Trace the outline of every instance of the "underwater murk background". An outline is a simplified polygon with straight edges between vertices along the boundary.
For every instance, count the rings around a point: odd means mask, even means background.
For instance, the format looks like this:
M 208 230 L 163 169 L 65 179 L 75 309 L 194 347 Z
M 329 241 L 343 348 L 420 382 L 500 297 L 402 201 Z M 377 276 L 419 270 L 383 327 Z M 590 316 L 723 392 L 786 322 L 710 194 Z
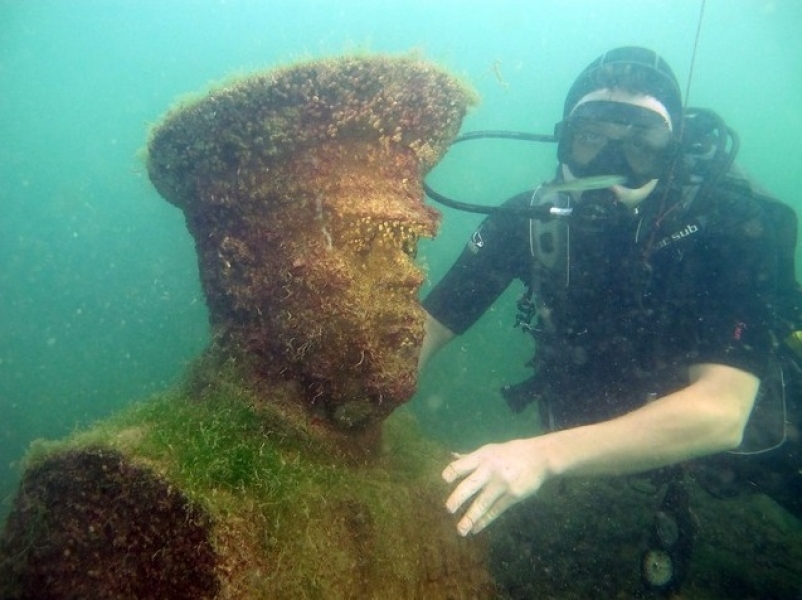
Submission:
M 420 53 L 473 84 L 482 100 L 465 121 L 462 130 L 501 129 L 549 133 L 560 118 L 564 94 L 579 71 L 605 49 L 626 44 L 648 45 L 668 59 L 685 89 L 690 71 L 701 2 L 697 0 L 552 0 L 524 1 L 428 0 L 206 0 L 3 0 L 0 4 L 0 521 L 5 517 L 21 473 L 20 459 L 32 439 L 59 437 L 175 384 L 208 342 L 207 312 L 199 284 L 194 246 L 180 211 L 160 198 L 148 180 L 142 157 L 149 127 L 183 94 L 200 91 L 222 78 L 304 59 L 352 53 Z M 713 108 L 742 136 L 739 162 L 770 191 L 801 210 L 798 148 L 802 135 L 802 36 L 802 4 L 794 0 L 707 0 L 690 90 L 689 105 Z M 498 391 L 502 385 L 524 379 L 531 346 L 526 336 L 514 329 L 516 288 L 473 329 L 432 361 L 410 406 L 427 434 L 456 451 L 537 431 L 534 410 L 517 417 L 509 413 Z M 430 174 L 429 182 L 441 192 L 464 201 L 492 204 L 551 176 L 555 149 L 547 144 L 486 141 L 460 145 Z M 418 256 L 430 277 L 422 293 L 443 274 L 481 218 L 444 208 L 442 228 L 436 240 L 422 242 Z

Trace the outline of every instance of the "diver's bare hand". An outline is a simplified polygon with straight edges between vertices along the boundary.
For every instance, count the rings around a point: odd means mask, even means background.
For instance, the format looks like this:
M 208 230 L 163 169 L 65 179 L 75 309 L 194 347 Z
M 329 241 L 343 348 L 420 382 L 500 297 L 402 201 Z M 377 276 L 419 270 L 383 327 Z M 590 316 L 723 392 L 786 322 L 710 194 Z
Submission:
M 446 467 L 441 476 L 448 484 L 462 479 L 446 502 L 446 509 L 453 514 L 473 497 L 473 501 L 458 523 L 457 528 L 461 536 L 478 533 L 510 507 L 535 493 L 549 476 L 544 454 L 538 451 L 542 437 L 509 441 L 505 443 L 486 445 L 467 455 L 460 455 Z

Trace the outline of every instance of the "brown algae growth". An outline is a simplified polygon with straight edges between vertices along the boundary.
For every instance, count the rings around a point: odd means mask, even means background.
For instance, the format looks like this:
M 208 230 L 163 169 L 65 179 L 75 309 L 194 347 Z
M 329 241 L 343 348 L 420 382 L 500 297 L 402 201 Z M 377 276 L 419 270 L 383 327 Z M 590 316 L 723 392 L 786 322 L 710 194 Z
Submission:
M 422 177 L 438 161 L 457 132 L 473 96 L 454 77 L 418 59 L 376 56 L 315 61 L 255 76 L 213 91 L 199 101 L 176 109 L 154 130 L 149 145 L 148 172 L 160 194 L 185 212 L 187 225 L 196 242 L 201 277 L 219 353 L 256 358 L 255 379 L 302 381 L 303 407 L 335 430 L 369 429 L 412 396 L 415 388 L 417 354 L 423 334 L 423 314 L 416 297 L 424 276 L 412 259 L 419 236 L 433 237 L 440 215 L 423 203 Z

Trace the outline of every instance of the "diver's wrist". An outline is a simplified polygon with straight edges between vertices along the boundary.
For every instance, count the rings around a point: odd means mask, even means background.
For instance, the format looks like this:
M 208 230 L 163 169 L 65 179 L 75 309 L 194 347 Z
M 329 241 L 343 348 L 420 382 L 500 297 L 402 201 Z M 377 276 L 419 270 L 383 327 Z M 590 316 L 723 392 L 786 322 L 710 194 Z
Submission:
M 564 442 L 566 431 L 560 431 L 547 434 L 533 439 L 537 440 L 539 448 L 538 451 L 542 456 L 543 461 L 545 465 L 545 476 L 546 480 L 564 476 L 570 472 L 571 457 Z

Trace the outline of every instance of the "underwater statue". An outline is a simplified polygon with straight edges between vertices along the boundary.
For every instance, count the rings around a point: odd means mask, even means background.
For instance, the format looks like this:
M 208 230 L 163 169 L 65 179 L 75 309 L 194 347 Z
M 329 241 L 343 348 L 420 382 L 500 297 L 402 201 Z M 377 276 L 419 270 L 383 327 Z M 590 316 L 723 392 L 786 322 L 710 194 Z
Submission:
M 147 171 L 159 194 L 182 210 L 196 245 L 200 276 L 210 315 L 213 341 L 179 388 L 135 406 L 68 439 L 34 444 L 13 509 L 0 540 L 0 595 L 5 598 L 478 598 L 494 596 L 482 541 L 459 539 L 441 507 L 447 492 L 438 475 L 447 453 L 419 436 L 403 410 L 386 419 L 413 395 L 424 318 L 416 297 L 424 276 L 413 260 L 418 237 L 434 235 L 439 215 L 423 204 L 422 177 L 438 161 L 457 132 L 473 96 L 462 84 L 440 69 L 413 57 L 359 56 L 307 62 L 234 81 L 173 109 L 153 130 L 148 144 Z

